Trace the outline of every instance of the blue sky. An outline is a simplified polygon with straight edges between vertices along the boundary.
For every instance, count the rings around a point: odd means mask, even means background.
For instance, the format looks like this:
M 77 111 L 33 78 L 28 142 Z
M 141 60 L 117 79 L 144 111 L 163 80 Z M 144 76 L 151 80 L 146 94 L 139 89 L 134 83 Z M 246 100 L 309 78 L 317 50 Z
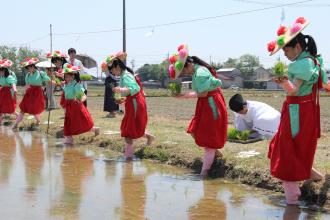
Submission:
M 127 41 L 128 63 L 134 58 L 136 68 L 145 63 L 159 63 L 175 50 L 179 44 L 185 43 L 189 44 L 190 54 L 199 56 L 207 61 L 224 62 L 229 57 L 238 57 L 246 52 L 259 56 L 261 62 L 266 67 L 272 66 L 276 58 L 280 56 L 285 60 L 281 51 L 273 57 L 269 57 L 266 47 L 268 41 L 275 39 L 277 30 L 281 21 L 282 8 L 278 8 L 245 14 L 229 16 L 188 23 L 158 27 L 159 24 L 227 14 L 273 6 L 273 4 L 282 4 L 304 1 L 300 0 L 277 1 L 273 0 L 260 1 L 234 0 L 205 0 L 201 1 L 173 0 L 126 0 L 127 25 Z M 122 50 L 122 31 L 117 31 L 95 34 L 66 34 L 70 33 L 82 33 L 96 31 L 122 29 L 122 0 L 96 0 L 92 1 L 82 0 L 59 0 L 55 1 L 41 0 L 22 1 L 18 0 L 2 1 L 1 8 L 2 25 L 0 37 L 0 44 L 6 44 L 12 46 L 27 45 L 32 48 L 42 49 L 47 53 L 50 47 L 49 32 L 49 24 L 53 24 L 53 49 L 60 50 L 66 52 L 69 47 L 75 47 L 79 53 L 85 53 L 91 55 L 100 63 L 108 54 Z M 311 22 L 310 26 L 305 29 L 304 33 L 312 35 L 316 40 L 319 51 L 324 57 L 326 67 L 330 68 L 330 30 L 329 26 L 330 16 L 330 0 L 315 0 L 298 6 L 284 7 L 285 15 L 284 24 L 291 24 L 298 16 L 303 16 Z M 150 26 L 151 27 L 135 30 L 130 30 L 135 27 Z M 155 29 L 151 36 L 147 36 L 151 29 Z

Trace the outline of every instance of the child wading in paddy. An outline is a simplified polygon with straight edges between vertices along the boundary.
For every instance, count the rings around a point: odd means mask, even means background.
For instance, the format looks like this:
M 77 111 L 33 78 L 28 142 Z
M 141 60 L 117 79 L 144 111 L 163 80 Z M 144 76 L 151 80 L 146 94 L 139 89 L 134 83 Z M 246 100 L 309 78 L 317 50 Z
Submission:
M 134 152 L 133 140 L 144 136 L 147 140 L 147 145 L 150 145 L 155 138 L 155 137 L 146 131 L 147 122 L 148 120 L 146 103 L 144 93 L 142 89 L 142 86 L 139 80 L 135 78 L 134 73 L 131 69 L 124 64 L 127 54 L 123 52 L 119 52 L 106 58 L 106 61 L 101 65 L 104 67 L 106 66 L 111 73 L 116 76 L 120 76 L 120 81 L 118 87 L 113 88 L 113 92 L 118 95 L 120 94 L 125 97 L 119 99 L 116 97 L 118 103 L 120 104 L 125 103 L 125 114 L 121 124 L 121 136 L 125 138 L 125 157 L 129 160 L 133 158 Z
M 95 127 L 93 120 L 87 108 L 83 105 L 83 101 L 87 99 L 86 95 L 84 93 L 84 89 L 80 82 L 79 72 L 80 68 L 79 66 L 73 66 L 70 64 L 65 64 L 63 67 L 63 71 L 66 83 L 63 89 L 64 97 L 65 118 L 64 121 L 64 138 L 65 136 L 64 144 L 73 145 L 73 140 L 72 136 L 81 134 L 90 131 L 94 132 L 96 136 L 100 133 L 100 129 Z
M 323 88 L 329 91 L 330 87 L 323 65 L 323 61 L 321 56 L 317 54 L 317 49 L 315 41 L 311 36 L 302 34 L 301 31 L 310 24 L 304 17 L 299 17 L 291 27 L 281 26 L 278 31 L 278 39 L 268 44 L 268 50 L 271 56 L 282 48 L 286 57 L 292 62 L 288 67 L 288 76 L 280 77 L 273 79 L 286 90 L 287 96 L 282 108 L 281 118 L 278 131 L 270 143 L 268 155 L 270 162 L 270 167 L 271 175 L 281 181 L 283 186 L 286 198 L 287 204 L 292 205 L 297 204 L 300 193 L 299 182 L 307 180 L 316 181 L 323 179 L 323 175 L 313 168 L 314 157 L 317 145 L 317 141 L 320 136 L 320 119 L 319 88 Z
M 170 62 L 169 73 L 172 80 L 176 79 L 181 75 L 192 76 L 192 89 L 195 91 L 193 92 L 178 96 L 182 98 L 198 98 L 196 106 L 195 114 L 188 128 L 187 132 L 191 134 L 198 146 L 204 148 L 203 167 L 202 165 L 201 175 L 206 178 L 216 155 L 223 156 L 217 149 L 223 148 L 227 139 L 227 113 L 225 101 L 220 87 L 222 84 L 221 80 L 217 79 L 215 70 L 208 64 L 197 57 L 188 55 L 188 49 L 186 45 L 182 45 L 178 47 L 178 52 L 170 58 Z

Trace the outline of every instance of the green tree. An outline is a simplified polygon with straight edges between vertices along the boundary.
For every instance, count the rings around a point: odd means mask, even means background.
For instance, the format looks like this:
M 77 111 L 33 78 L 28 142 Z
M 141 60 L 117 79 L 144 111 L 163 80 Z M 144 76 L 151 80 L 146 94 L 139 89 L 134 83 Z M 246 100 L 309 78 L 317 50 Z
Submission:
M 239 58 L 237 63 L 236 68 L 240 70 L 244 78 L 244 79 L 248 79 L 253 75 L 254 69 L 254 68 L 263 66 L 260 63 L 259 59 L 257 56 L 250 54 L 244 54 Z
M 13 61 L 13 65 L 11 69 L 17 76 L 18 80 L 18 84 L 20 84 L 24 83 L 24 73 L 21 68 L 20 64 L 25 58 L 30 57 L 36 57 L 40 59 L 41 61 L 41 57 L 44 51 L 40 50 L 31 50 L 30 48 L 26 47 L 20 47 L 20 48 L 5 46 L 7 45 L 0 45 L 0 56 L 4 59 L 8 59 L 12 61 Z
M 169 64 L 168 60 L 164 60 L 162 63 L 158 64 L 146 64 L 139 68 L 136 72 L 138 72 L 142 81 L 153 80 L 160 81 L 164 87 L 165 80 L 168 78 L 168 68 Z
M 238 60 L 234 58 L 227 58 L 229 59 L 222 64 L 223 68 L 236 68 L 237 66 Z

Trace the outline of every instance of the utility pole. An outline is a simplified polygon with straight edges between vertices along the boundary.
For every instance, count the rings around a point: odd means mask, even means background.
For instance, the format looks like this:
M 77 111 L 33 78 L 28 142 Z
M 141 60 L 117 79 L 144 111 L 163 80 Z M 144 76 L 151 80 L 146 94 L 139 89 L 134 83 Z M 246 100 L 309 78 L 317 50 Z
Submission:
M 52 24 L 50 24 L 50 54 L 52 51 Z
M 123 0 L 123 52 L 126 52 L 126 7 L 125 0 Z
M 47 128 L 47 135 L 49 134 L 49 130 L 50 116 L 51 109 L 50 106 L 51 101 L 49 99 L 48 101 L 49 105 L 48 106 L 48 113 Z M 52 53 L 52 24 L 50 24 L 50 53 Z M 51 83 L 51 94 L 52 92 L 53 94 L 53 90 L 52 86 L 53 87 Z M 52 77 L 51 80 L 53 80 Z

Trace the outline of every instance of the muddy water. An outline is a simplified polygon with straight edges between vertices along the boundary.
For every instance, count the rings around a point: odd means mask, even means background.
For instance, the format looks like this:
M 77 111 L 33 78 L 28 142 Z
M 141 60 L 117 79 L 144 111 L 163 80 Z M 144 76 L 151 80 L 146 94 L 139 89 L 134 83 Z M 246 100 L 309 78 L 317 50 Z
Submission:
M 265 191 L 223 180 L 213 180 L 203 181 L 191 174 L 189 170 L 181 169 L 143 161 L 125 162 L 119 159 L 108 159 L 88 149 L 56 147 L 55 141 L 39 134 L 34 134 L 22 132 L 14 133 L 1 127 L 0 135 L 0 219 L 126 219 L 221 219 L 246 219 L 250 220 L 265 219 L 286 219 L 290 220 L 303 219 L 330 219 L 326 213 L 312 212 L 304 208 L 288 207 L 282 206 L 283 195 Z

